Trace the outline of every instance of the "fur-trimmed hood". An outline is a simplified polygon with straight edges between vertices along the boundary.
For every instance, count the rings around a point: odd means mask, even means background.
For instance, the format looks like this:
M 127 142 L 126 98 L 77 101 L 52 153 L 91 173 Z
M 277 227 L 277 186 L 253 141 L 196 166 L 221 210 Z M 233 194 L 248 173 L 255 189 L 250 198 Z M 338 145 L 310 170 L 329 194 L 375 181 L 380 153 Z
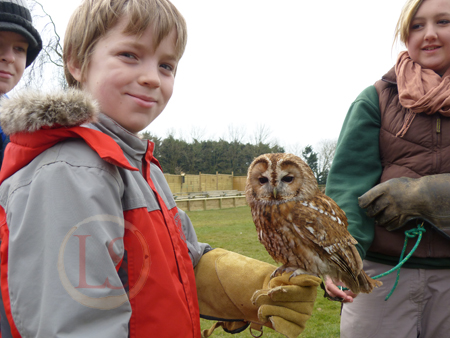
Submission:
M 0 124 L 4 133 L 8 135 L 20 132 L 32 132 L 40 129 L 43 127 L 51 127 L 56 126 L 71 127 L 80 125 L 86 123 L 95 122 L 99 113 L 99 108 L 97 103 L 88 94 L 76 89 L 68 89 L 45 94 L 35 91 L 25 91 L 9 99 L 3 97 L 0 101 Z

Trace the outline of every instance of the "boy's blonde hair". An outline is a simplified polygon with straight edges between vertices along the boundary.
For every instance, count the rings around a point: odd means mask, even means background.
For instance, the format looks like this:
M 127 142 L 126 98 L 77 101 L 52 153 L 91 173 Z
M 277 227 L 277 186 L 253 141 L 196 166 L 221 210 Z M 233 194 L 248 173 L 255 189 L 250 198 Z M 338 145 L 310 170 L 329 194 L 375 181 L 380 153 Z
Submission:
M 394 42 L 398 40 L 402 41 L 406 46 L 409 36 L 411 23 L 420 6 L 424 0 L 407 0 L 402 9 L 395 31 L 395 38 Z
M 128 24 L 125 29 L 124 34 L 141 35 L 150 25 L 154 28 L 155 40 L 155 49 L 163 39 L 175 29 L 177 38 L 175 45 L 178 59 L 183 55 L 187 40 L 187 30 L 185 20 L 173 4 L 166 0 L 83 0 L 82 4 L 72 14 L 65 33 L 63 58 L 66 79 L 70 87 L 80 87 L 80 83 L 70 74 L 67 62 L 72 62 L 79 66 L 82 78 L 87 68 L 96 43 L 110 31 L 124 15 L 128 17 Z

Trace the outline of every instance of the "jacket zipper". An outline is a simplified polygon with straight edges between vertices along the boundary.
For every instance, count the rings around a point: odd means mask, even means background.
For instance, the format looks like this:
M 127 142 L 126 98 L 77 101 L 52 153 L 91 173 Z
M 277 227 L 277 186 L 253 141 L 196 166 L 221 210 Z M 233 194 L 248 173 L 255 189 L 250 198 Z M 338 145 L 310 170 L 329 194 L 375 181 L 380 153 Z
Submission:
M 436 126 L 436 169 L 435 167 L 436 173 L 440 172 L 441 160 L 441 119 L 439 115 L 437 115 Z
M 435 172 L 438 173 L 440 172 L 440 168 L 441 162 L 440 158 L 441 156 L 441 121 L 440 117 L 437 113 L 436 126 L 436 165 Z M 427 250 L 430 256 L 434 255 L 433 254 L 433 248 L 432 244 L 433 240 L 433 234 L 432 231 L 429 235 L 428 241 L 427 242 L 428 250 Z

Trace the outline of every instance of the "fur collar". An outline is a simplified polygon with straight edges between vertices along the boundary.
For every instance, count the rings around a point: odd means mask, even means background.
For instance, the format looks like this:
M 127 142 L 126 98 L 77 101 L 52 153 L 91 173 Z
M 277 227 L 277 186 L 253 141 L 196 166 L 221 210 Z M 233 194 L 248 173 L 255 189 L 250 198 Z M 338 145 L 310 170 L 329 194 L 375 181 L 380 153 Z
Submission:
M 32 132 L 40 129 L 43 127 L 51 127 L 55 126 L 72 127 L 91 122 L 95 122 L 99 113 L 99 108 L 97 103 L 85 93 L 79 90 L 73 89 L 69 89 L 65 91 L 61 90 L 53 93 L 44 94 L 36 91 L 29 91 L 23 92 L 10 99 L 6 98 L 2 98 L 0 102 L 0 124 L 4 133 L 8 135 L 20 132 Z

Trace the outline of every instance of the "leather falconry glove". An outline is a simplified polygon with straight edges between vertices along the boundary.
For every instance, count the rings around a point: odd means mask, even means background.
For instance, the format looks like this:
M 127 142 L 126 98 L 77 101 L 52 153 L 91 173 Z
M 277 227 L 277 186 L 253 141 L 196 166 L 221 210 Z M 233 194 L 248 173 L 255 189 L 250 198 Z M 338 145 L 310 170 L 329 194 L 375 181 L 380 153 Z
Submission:
M 321 283 L 321 279 L 310 275 L 300 275 L 289 279 L 291 272 L 271 279 L 270 277 L 276 266 L 221 249 L 214 249 L 203 256 L 195 268 L 195 272 L 200 311 L 201 317 L 212 320 L 220 320 L 211 329 L 203 331 L 202 337 L 209 337 L 214 329 L 221 325 L 226 332 L 237 333 L 243 331 L 250 325 L 252 330 L 262 331 L 263 326 L 269 327 L 289 338 L 296 338 L 304 330 L 306 322 L 311 316 L 317 293 L 317 286 Z
M 428 222 L 446 235 L 450 237 L 450 174 L 438 174 L 415 179 L 406 177 L 392 179 L 378 185 L 371 189 L 359 198 L 359 207 L 367 209 L 367 216 L 375 218 L 375 224 L 382 226 L 391 231 L 399 228 L 409 221 L 417 219 Z

